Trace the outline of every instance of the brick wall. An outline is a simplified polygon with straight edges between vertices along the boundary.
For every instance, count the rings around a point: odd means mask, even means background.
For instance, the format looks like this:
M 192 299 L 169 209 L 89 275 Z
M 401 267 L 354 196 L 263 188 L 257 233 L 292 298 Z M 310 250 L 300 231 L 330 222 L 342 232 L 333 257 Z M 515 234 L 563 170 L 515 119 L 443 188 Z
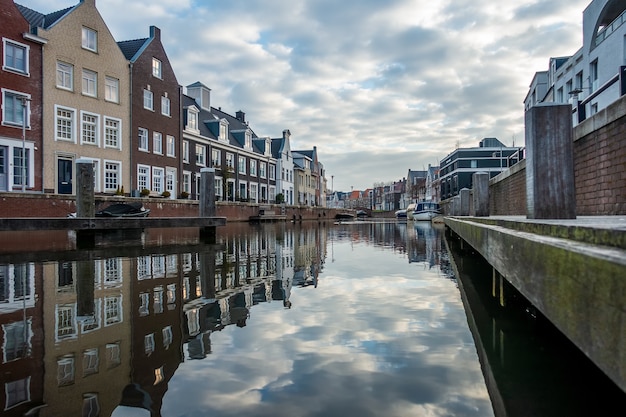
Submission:
M 626 215 L 626 96 L 589 118 L 574 128 L 574 162 L 577 215 Z M 526 182 L 525 163 L 521 162 L 509 171 L 490 180 L 490 215 L 526 215 Z

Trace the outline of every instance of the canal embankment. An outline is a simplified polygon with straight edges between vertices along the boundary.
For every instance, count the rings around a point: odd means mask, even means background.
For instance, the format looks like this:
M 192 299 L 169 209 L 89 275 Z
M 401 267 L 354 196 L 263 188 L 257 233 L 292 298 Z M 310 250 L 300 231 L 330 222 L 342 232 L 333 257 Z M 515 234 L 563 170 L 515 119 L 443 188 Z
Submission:
M 579 217 L 574 219 L 544 220 L 513 216 L 469 217 L 445 217 L 445 224 L 457 239 L 461 239 L 463 245 L 468 245 L 485 258 L 492 268 L 494 286 L 502 287 L 502 280 L 506 280 L 518 291 L 626 393 L 626 241 L 626 216 Z

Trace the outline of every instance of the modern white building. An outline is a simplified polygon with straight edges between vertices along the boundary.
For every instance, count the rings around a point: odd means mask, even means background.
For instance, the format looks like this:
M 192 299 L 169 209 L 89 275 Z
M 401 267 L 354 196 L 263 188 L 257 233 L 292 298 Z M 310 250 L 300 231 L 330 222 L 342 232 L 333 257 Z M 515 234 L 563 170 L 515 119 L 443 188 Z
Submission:
M 550 58 L 550 66 L 547 72 L 536 73 L 524 102 L 526 110 L 539 102 L 572 103 L 573 126 L 577 124 L 606 107 L 626 93 L 626 0 L 593 0 L 583 12 L 583 46 L 571 56 L 567 57 Z

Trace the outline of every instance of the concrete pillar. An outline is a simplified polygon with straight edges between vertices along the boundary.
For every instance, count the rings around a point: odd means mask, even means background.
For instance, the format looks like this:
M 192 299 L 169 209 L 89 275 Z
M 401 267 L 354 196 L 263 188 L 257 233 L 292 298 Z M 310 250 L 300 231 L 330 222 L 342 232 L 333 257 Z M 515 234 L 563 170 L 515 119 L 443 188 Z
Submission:
M 527 219 L 576 219 L 576 201 L 574 177 L 573 144 L 573 132 L 571 118 L 571 106 L 567 104 L 558 105 L 550 104 L 539 104 L 529 109 L 525 115 L 526 161 Z
M 215 188 L 215 168 L 201 168 L 200 191 L 199 196 L 200 200 L 199 204 L 200 208 L 200 217 L 216 217 Z
M 470 214 L 470 190 L 466 188 L 464 188 L 460 190 L 460 205 L 459 209 L 460 209 L 459 215 L 464 216 L 469 216 Z
M 76 175 L 77 179 L 76 186 L 76 216 L 79 217 L 91 218 L 95 217 L 95 205 L 94 182 L 93 162 L 91 160 L 79 159 L 76 162 Z
M 484 217 L 489 216 L 489 183 L 490 175 L 486 172 L 477 172 L 472 175 L 473 191 L 473 199 L 474 215 L 478 217 Z

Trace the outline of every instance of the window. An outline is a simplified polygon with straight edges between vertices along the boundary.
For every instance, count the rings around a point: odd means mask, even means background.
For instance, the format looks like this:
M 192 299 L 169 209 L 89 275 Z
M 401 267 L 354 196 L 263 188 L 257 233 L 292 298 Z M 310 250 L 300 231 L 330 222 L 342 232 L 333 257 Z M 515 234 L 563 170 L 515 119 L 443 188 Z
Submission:
M 164 153 L 163 152 L 163 146 L 162 133 L 158 132 L 153 132 L 153 153 L 160 154 Z
M 138 131 L 138 149 L 144 151 L 149 151 L 148 146 L 148 130 L 143 128 L 139 128 Z
M 183 162 L 188 163 L 189 163 L 190 151 L 189 142 L 185 140 L 183 142 Z
M 27 75 L 29 71 L 28 59 L 29 53 L 29 47 L 26 45 L 11 41 L 7 39 L 3 39 L 4 55 L 3 69 L 16 72 Z
M 57 84 L 56 84 L 58 88 L 66 89 L 72 91 L 73 89 L 73 66 L 70 64 L 58 61 L 57 64 Z
M 169 192 L 172 198 L 175 198 L 175 191 L 176 173 L 176 169 L 172 168 L 168 168 L 166 169 L 165 178 L 165 190 Z
M 221 166 L 221 150 L 217 149 L 212 149 L 212 165 L 213 167 L 217 167 Z
M 260 162 L 259 167 L 259 175 L 260 177 L 265 179 L 266 178 L 266 174 L 267 164 L 264 162 Z
M 150 171 L 150 167 L 148 166 L 142 165 L 138 165 L 137 180 L 137 185 L 139 190 L 145 189 L 149 189 L 150 183 L 149 185 Z
M 578 89 L 583 89 L 583 72 L 581 71 L 577 73 L 575 79 L 575 88 Z
M 150 333 L 152 334 L 145 335 L 144 338 L 144 348 L 146 356 L 149 356 L 154 352 L 155 348 L 154 333 Z
M 160 79 L 162 78 L 162 65 L 161 61 L 153 57 L 152 62 L 152 75 Z
M 121 296 L 112 296 L 108 297 L 105 297 L 105 326 L 107 326 L 118 323 L 122 322 L 122 300 Z
M 245 148 L 249 150 L 253 149 L 252 148 L 252 136 L 250 131 L 248 129 L 245 133 Z
M 167 148 L 166 153 L 167 151 L 167 156 L 174 157 L 176 156 L 176 144 L 175 137 L 170 135 L 167 135 Z
M 250 184 L 249 192 L 250 190 L 250 195 L 249 197 L 251 202 L 257 202 L 257 193 L 258 185 L 256 184 Z
M 110 148 L 121 149 L 121 121 L 118 119 L 114 119 L 105 117 L 104 121 L 105 129 L 105 147 Z
M 75 142 L 76 135 L 75 134 L 75 110 L 67 108 L 60 107 L 56 107 L 56 119 L 55 123 L 56 127 L 55 140 L 62 140 Z
M 30 376 L 23 379 L 9 382 L 5 382 L 6 407 L 5 410 L 16 406 L 19 404 L 28 402 L 31 400 L 30 393 L 30 381 L 31 377 Z
M 28 128 L 30 126 L 29 115 L 30 117 L 29 108 L 29 96 L 8 90 L 2 89 L 2 124 L 22 127 L 24 119 L 24 109 L 22 105 L 24 99 L 25 100 L 26 108 L 26 124 Z
M 97 52 L 97 32 L 94 30 L 86 27 L 82 27 L 82 48 L 95 52 Z
M 183 174 L 183 178 L 182 191 L 184 191 L 188 193 L 191 193 L 191 173 L 189 172 L 184 172 Z
M 252 159 L 250 161 L 250 175 L 253 176 L 257 176 L 257 161 Z
M 225 121 L 221 121 L 220 124 L 219 140 L 227 141 L 227 124 Z
M 86 113 L 82 112 L 81 115 L 81 143 L 86 144 L 98 145 L 98 134 L 99 116 L 94 114 Z
M 170 99 L 167 97 L 166 96 L 162 96 L 161 99 L 161 111 L 163 115 L 169 116 L 171 115 L 170 104 Z
M 590 75 L 589 73 L 590 79 L 590 93 L 592 93 L 597 90 L 599 86 L 598 75 L 598 61 L 597 59 L 590 63 Z
M 557 103 L 563 103 L 564 101 L 563 89 L 561 86 L 557 91 Z
M 246 172 L 246 158 L 243 156 L 239 156 L 238 159 L 238 172 L 242 174 L 245 174 Z
M 82 93 L 89 96 L 96 97 L 97 95 L 97 73 L 89 70 L 83 69 L 82 76 Z
M 143 100 L 144 108 L 149 110 L 153 110 L 153 93 L 149 90 L 144 89 L 143 92 Z
M 99 357 L 97 348 L 91 348 L 83 351 L 83 376 L 85 376 L 98 373 L 99 363 Z
M 156 192 L 160 194 L 164 191 L 164 170 L 165 169 L 161 168 L 154 167 L 152 171 L 152 191 Z
M 196 165 L 205 166 L 206 164 L 206 147 L 202 145 L 196 145 Z
M 220 197 L 220 201 L 221 200 L 223 188 L 223 182 L 222 178 L 218 177 L 215 177 L 214 183 L 215 189 L 215 195 L 218 197 Z
M 234 167 L 234 155 L 231 153 L 227 153 L 226 156 L 226 166 L 229 168 L 233 169 Z
M 30 163 L 30 150 L 25 148 L 25 157 L 23 157 L 22 148 L 14 147 L 13 150 L 13 179 L 15 185 L 24 185 L 28 186 L 29 181 L 28 180 L 30 176 L 29 169 Z M 23 180 L 23 176 L 25 177 Z
M 120 185 L 120 178 L 121 164 L 117 162 L 105 161 L 105 172 L 104 170 L 105 178 L 105 192 L 113 192 L 117 190 Z
M 275 165 L 270 164 L 269 169 L 269 178 L 270 180 L 274 180 L 275 179 L 276 167 Z
M 119 103 L 119 80 L 111 77 L 105 77 L 105 100 L 116 103 Z
M 187 128 L 194 131 L 198 131 L 198 113 L 196 109 L 194 108 L 189 108 L 187 112 Z

